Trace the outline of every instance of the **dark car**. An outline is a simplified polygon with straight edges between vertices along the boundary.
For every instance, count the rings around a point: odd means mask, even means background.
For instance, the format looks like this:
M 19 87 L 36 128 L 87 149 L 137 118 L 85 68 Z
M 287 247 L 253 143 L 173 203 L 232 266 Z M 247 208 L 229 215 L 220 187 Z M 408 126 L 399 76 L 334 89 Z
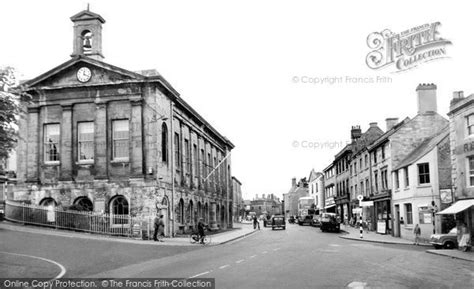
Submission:
M 325 232 L 326 231 L 332 231 L 339 232 L 340 230 L 340 221 L 338 217 L 335 213 L 323 213 L 321 216 L 321 223 L 320 227 L 321 231 Z
M 456 227 L 452 229 L 446 234 L 435 234 L 431 235 L 430 240 L 430 244 L 431 244 L 437 249 L 443 248 L 448 249 L 452 249 L 457 247 L 458 246 L 457 239 L 457 229 Z
M 3 221 L 4 220 L 5 208 L 5 202 L 4 200 L 0 200 L 0 221 Z
M 281 228 L 284 230 L 286 229 L 286 225 L 285 218 L 283 215 L 276 215 L 271 218 L 271 222 L 272 230 L 273 230 L 276 228 Z
M 298 219 L 298 223 L 299 225 L 303 225 L 308 224 L 306 225 L 311 225 L 313 217 L 312 215 L 306 215 L 304 216 L 299 216 Z
M 290 216 L 288 222 L 292 224 L 296 223 L 295 222 L 295 218 L 292 214 L 292 216 Z

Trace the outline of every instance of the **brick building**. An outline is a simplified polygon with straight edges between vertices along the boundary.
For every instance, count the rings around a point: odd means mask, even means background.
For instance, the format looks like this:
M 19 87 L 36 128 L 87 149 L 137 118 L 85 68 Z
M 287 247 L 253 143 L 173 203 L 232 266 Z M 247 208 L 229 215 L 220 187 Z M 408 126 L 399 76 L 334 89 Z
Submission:
M 323 171 L 324 175 L 324 212 L 336 213 L 336 207 L 335 198 L 336 194 L 335 187 L 335 168 L 334 163 L 331 163 L 330 165 L 326 167 Z
M 267 195 L 267 196 L 263 193 L 261 198 L 257 194 L 254 199 L 250 201 L 250 210 L 251 212 L 255 212 L 257 216 L 264 215 L 262 214 L 271 215 L 277 215 L 282 214 L 281 205 L 279 198 L 278 198 L 272 194 Z
M 239 217 L 244 217 L 244 205 L 242 195 L 241 187 L 241 183 L 236 177 L 232 176 L 232 193 L 233 195 L 232 200 L 233 208 L 232 206 L 233 212 L 233 219 L 234 223 L 239 221 Z
M 67 206 L 78 203 L 85 209 L 117 215 L 152 215 L 158 212 L 163 213 L 166 221 L 165 232 L 169 236 L 195 226 L 199 217 L 203 217 L 214 228 L 231 226 L 233 211 L 230 151 L 235 147 L 182 99 L 177 91 L 155 70 L 134 72 L 105 63 L 102 51 L 102 25 L 106 21 L 98 14 L 85 10 L 71 17 L 74 27 L 72 59 L 25 83 L 25 91 L 32 95 L 33 101 L 19 121 L 20 140 L 18 144 L 18 185 L 13 199 L 44 205 Z
M 309 197 L 309 192 L 308 183 L 305 177 L 297 182 L 295 177 L 292 180 L 292 184 L 291 188 L 287 194 L 284 194 L 284 212 L 286 216 L 298 216 L 298 202 L 299 198 L 304 197 Z

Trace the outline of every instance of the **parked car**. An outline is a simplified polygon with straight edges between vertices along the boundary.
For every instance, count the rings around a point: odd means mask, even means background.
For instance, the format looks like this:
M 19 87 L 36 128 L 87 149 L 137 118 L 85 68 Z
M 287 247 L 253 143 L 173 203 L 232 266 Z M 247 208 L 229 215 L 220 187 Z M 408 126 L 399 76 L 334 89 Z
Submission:
M 296 223 L 295 222 L 295 218 L 292 214 L 292 216 L 290 216 L 288 222 L 292 224 Z
M 320 215 L 314 215 L 312 221 L 311 225 L 315 227 L 319 227 L 321 226 Z
M 448 249 L 452 249 L 457 247 L 458 246 L 457 239 L 457 229 L 458 228 L 454 227 L 446 234 L 435 234 L 431 235 L 430 240 L 430 244 L 431 244 L 437 249 L 443 248 Z
M 284 230 L 286 229 L 286 225 L 285 218 L 283 215 L 276 215 L 271 218 L 271 222 L 272 230 L 273 230 L 276 228 L 281 228 Z
M 4 219 L 5 206 L 5 202 L 6 201 L 0 200 L 0 221 L 3 221 Z
M 338 217 L 335 213 L 325 213 L 321 214 L 321 224 L 320 228 L 322 232 L 328 231 L 332 231 L 339 232 L 340 230 L 340 221 Z
M 298 224 L 301 225 L 308 224 L 306 225 L 311 225 L 313 217 L 312 215 L 307 215 L 303 216 L 299 216 L 298 219 Z

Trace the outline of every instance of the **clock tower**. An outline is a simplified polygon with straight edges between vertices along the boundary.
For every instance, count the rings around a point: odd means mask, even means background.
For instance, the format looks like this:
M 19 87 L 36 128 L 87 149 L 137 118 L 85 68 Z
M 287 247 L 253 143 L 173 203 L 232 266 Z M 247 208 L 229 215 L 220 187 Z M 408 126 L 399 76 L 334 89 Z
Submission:
M 90 11 L 88 6 L 87 9 L 78 13 L 70 18 L 74 25 L 73 52 L 71 57 L 81 55 L 93 58 L 102 61 L 104 57 L 102 53 L 102 25 L 106 22 L 100 15 Z

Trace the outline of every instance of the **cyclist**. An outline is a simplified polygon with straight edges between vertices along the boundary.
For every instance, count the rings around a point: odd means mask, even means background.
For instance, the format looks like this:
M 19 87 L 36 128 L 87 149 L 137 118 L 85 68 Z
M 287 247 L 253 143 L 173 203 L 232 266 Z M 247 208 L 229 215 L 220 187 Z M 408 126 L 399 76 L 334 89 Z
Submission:
M 205 232 L 205 228 L 206 226 L 203 221 L 203 218 L 200 218 L 198 224 L 198 236 L 201 244 L 204 244 Z

